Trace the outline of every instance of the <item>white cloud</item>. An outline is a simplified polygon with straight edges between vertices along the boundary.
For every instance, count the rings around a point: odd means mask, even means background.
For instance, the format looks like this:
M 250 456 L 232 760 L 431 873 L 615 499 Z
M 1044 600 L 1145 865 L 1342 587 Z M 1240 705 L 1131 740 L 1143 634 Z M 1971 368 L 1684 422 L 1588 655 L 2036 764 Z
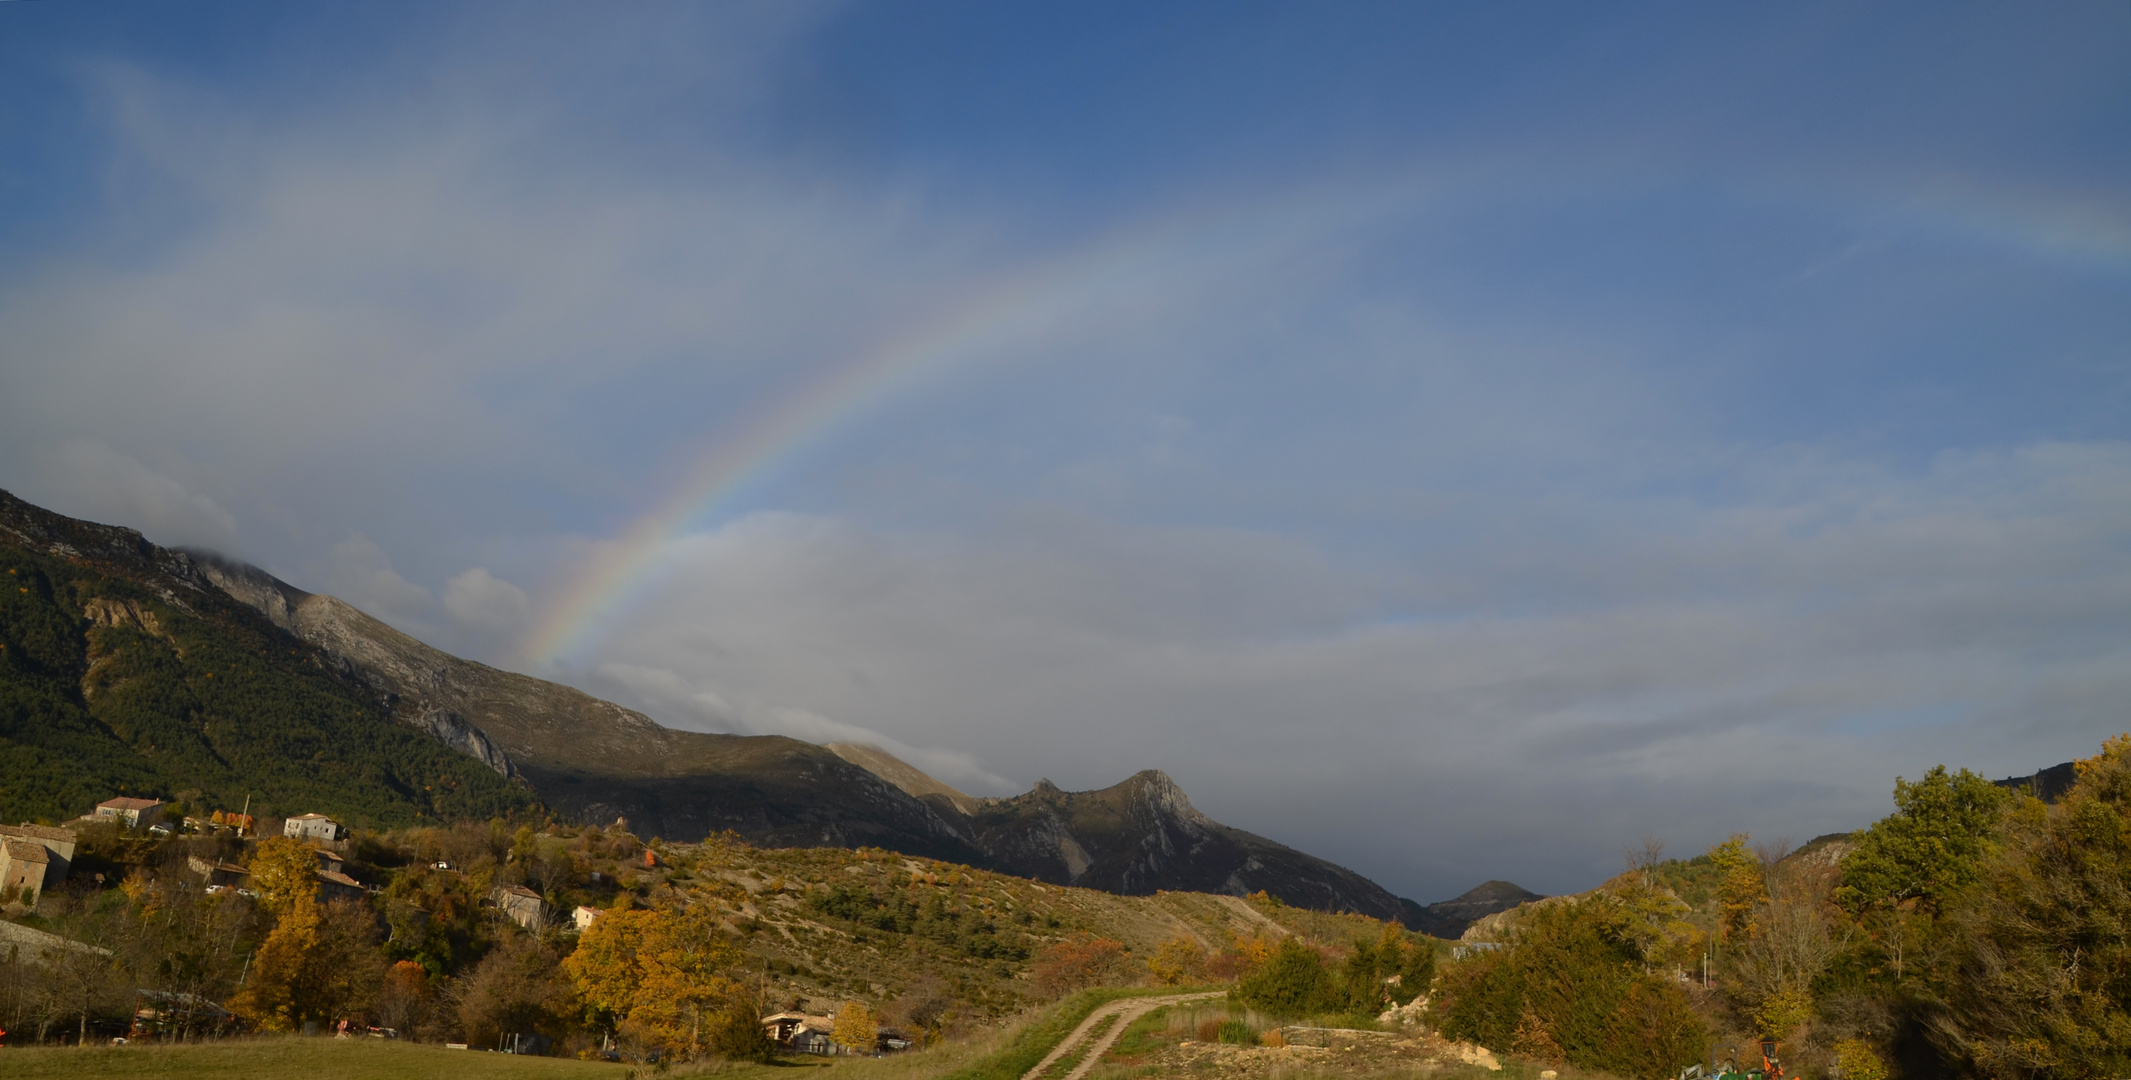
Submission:
M 172 476 L 151 468 L 99 439 L 68 438 L 46 446 L 30 448 L 30 471 L 22 478 L 19 496 L 74 516 L 137 528 L 159 544 L 207 547 L 231 554 L 239 549 L 237 520 L 222 505 Z
M 447 580 L 442 602 L 452 617 L 477 628 L 502 636 L 515 635 L 524 631 L 531 611 L 531 601 L 525 592 L 516 585 L 493 576 L 485 567 L 474 567 Z
M 330 547 L 326 559 L 326 591 L 364 611 L 418 633 L 424 628 L 420 622 L 432 601 L 428 590 L 406 580 L 394 570 L 384 550 L 367 536 L 357 533 Z
M 816 743 L 855 742 L 881 748 L 940 779 L 980 794 L 1010 794 L 1020 790 L 1014 783 L 984 768 L 973 753 L 938 747 L 915 746 L 872 729 L 835 720 L 804 709 L 750 702 L 737 707 L 716 691 L 700 688 L 673 670 L 620 662 L 607 662 L 593 670 L 590 681 L 616 700 L 629 702 L 675 726 L 691 730 L 782 735 Z

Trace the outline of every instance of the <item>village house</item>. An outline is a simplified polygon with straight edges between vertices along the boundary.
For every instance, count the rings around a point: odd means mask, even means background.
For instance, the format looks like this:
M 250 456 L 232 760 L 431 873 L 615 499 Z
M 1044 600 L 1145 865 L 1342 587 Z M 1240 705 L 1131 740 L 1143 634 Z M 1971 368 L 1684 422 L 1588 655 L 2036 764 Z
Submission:
M 794 1011 L 785 1011 L 763 1017 L 761 1021 L 765 1035 L 774 1041 L 797 1052 L 825 1055 L 836 1055 L 841 1050 L 833 1040 L 834 1017 L 810 1015 Z
M 575 929 L 579 932 L 585 931 L 600 917 L 601 913 L 598 909 L 580 905 L 575 908 L 572 914 Z
M 119 797 L 100 802 L 95 809 L 93 817 L 99 820 L 115 820 L 130 828 L 159 824 L 163 817 L 166 804 L 160 800 Z
M 546 926 L 546 905 L 541 895 L 522 885 L 505 885 L 491 889 L 490 898 L 503 913 L 523 928 L 537 932 Z
M 44 887 L 48 863 L 47 849 L 40 844 L 30 841 L 9 839 L 0 842 L 0 901 L 11 902 L 18 900 L 24 905 L 34 907 Z
M 360 900 L 364 895 L 364 889 L 361 883 L 343 873 L 336 871 L 319 870 L 316 875 L 319 883 L 320 899 L 327 900 Z
M 64 882 L 69 874 L 78 839 L 72 831 L 61 828 L 30 824 L 11 827 L 0 825 L 0 841 L 11 840 L 33 841 L 41 845 L 47 850 L 47 867 L 42 887 L 50 888 Z
M 346 838 L 349 832 L 342 824 L 321 814 L 308 813 L 289 818 L 284 823 L 284 836 L 291 838 L 329 842 L 337 842 Z

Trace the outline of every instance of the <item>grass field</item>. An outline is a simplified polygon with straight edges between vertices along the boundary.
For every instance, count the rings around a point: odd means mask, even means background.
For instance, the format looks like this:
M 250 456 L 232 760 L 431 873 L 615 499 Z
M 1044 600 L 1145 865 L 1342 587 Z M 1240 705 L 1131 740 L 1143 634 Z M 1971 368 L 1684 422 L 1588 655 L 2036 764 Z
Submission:
M 373 1040 L 287 1037 L 246 1039 L 204 1044 L 110 1047 L 12 1047 L 0 1051 L 0 1080 L 20 1077 L 59 1080 L 195 1080 L 300 1080 L 305 1077 L 327 1080 L 534 1080 L 572 1078 L 627 1080 L 629 1069 L 616 1064 L 506 1055 Z
M 629 1080 L 637 1070 L 618 1064 L 496 1054 L 376 1040 L 285 1037 L 170 1046 L 17 1047 L 0 1050 L 0 1079 L 103 1080 L 556 1080 Z M 807 1076 L 838 1080 L 928 1080 L 947 1076 L 965 1080 L 1014 1080 L 1101 1003 L 1124 996 L 1171 991 L 1099 990 L 1082 992 L 1026 1022 L 931 1051 L 875 1059 L 794 1057 L 766 1065 L 715 1063 L 678 1067 L 660 1077 L 718 1077 L 722 1080 L 804 1080 Z

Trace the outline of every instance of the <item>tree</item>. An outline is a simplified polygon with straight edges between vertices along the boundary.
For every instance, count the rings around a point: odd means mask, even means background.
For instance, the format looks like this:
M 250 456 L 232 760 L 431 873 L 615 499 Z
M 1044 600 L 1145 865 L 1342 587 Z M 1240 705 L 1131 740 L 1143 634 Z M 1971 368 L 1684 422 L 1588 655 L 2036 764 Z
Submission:
M 1773 864 L 1764 873 L 1767 891 L 1752 920 L 1752 935 L 1732 949 L 1728 961 L 1727 990 L 1765 1037 L 1783 1040 L 1811 1019 L 1815 1003 L 1814 988 L 1844 945 L 1847 927 L 1833 901 L 1834 871 L 1827 867 L 1794 860 Z
M 1266 963 L 1240 981 L 1232 994 L 1239 1003 L 1277 1017 L 1292 1018 L 1342 1011 L 1346 1003 L 1343 990 L 1326 970 L 1321 956 L 1297 938 L 1289 937 L 1280 942 Z
M 277 916 L 289 910 L 298 900 L 315 897 L 317 889 L 318 858 L 315 849 L 293 838 L 273 837 L 259 844 L 249 864 L 250 886 L 264 911 Z
M 1704 1055 L 1709 1035 L 1684 992 L 1672 978 L 1643 972 L 1640 954 L 1618 931 L 1618 915 L 1601 896 L 1527 904 L 1499 949 L 1485 950 L 1449 966 L 1436 980 L 1442 1034 L 1545 1057 L 1557 1056 L 1578 1067 L 1634 1075 L 1669 1074 Z
M 833 1041 L 852 1053 L 873 1053 L 877 1047 L 878 1025 L 875 1016 L 863 1003 L 855 1000 L 846 1003 L 836 1017 L 831 1036 Z
M 512 935 L 490 952 L 460 984 L 457 1014 L 467 1043 L 478 1046 L 494 1046 L 504 1035 L 537 1032 L 553 1037 L 560 1036 L 578 1006 L 570 984 L 560 971 L 555 955 L 526 935 Z
M 1963 953 L 1947 991 L 1947 1009 L 1936 1025 L 1943 1043 L 1981 1076 L 2030 1080 L 2112 1077 L 2131 1073 L 2131 734 L 2108 740 L 2099 756 L 2079 762 L 2076 784 L 2060 804 L 2051 808 L 2030 797 L 2021 800 L 2006 822 L 2002 847 L 1980 865 L 1975 889 L 1950 908 Z
M 1354 943 L 1342 968 L 1342 988 L 1346 1010 L 1375 1014 L 1387 1006 L 1411 1000 L 1427 992 L 1434 975 L 1435 959 L 1433 947 L 1391 923 L 1385 923 L 1375 940 L 1361 939 Z
M 1734 835 L 1708 852 L 1708 857 L 1718 870 L 1718 925 L 1720 938 L 1727 942 L 1750 932 L 1754 910 L 1765 894 L 1761 863 L 1747 847 L 1748 834 Z
M 1909 901 L 1928 914 L 1939 911 L 1947 898 L 1977 880 L 2012 797 L 2010 792 L 1965 769 L 1952 775 L 1940 764 L 1914 784 L 1897 778 L 1894 792 L 1896 811 L 1855 836 L 1853 848 L 1840 860 L 1842 883 L 1836 893 L 1837 902 L 1854 914 L 1890 909 Z
M 720 1007 L 746 991 L 728 973 L 743 959 L 740 951 L 721 932 L 708 906 L 679 909 L 611 909 L 588 929 L 564 964 L 593 1020 L 646 1047 L 689 1057 L 702 1052 L 705 1017 L 714 1020 Z
M 300 893 L 283 913 L 254 956 L 245 985 L 229 1000 L 231 1010 L 267 1031 L 289 1032 L 301 1029 L 306 1022 L 324 1022 L 366 1005 L 382 974 L 382 961 L 374 952 L 376 934 L 374 917 L 367 907 L 350 901 L 324 905 Z

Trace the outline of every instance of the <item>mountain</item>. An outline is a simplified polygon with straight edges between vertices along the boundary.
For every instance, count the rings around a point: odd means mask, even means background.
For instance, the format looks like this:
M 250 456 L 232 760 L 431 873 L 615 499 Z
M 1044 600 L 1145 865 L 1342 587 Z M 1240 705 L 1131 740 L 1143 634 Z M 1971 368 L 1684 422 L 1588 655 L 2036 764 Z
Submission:
M 370 692 L 315 647 L 302 642 L 215 586 L 198 559 L 147 543 L 137 531 L 65 519 L 0 491 L 0 791 L 0 821 L 59 820 L 88 813 L 96 803 L 120 794 L 181 800 L 193 812 L 250 807 L 263 816 L 317 811 L 365 826 L 400 826 L 448 818 L 482 818 L 531 808 L 532 794 L 478 762 L 395 722 Z
M 1263 890 L 1291 904 L 1326 911 L 1349 911 L 1396 922 L 1403 914 L 1399 899 L 1362 875 L 1253 834 L 1218 823 L 1198 811 L 1172 779 L 1158 770 L 1145 770 L 1110 788 L 1066 793 L 1045 779 L 1020 797 L 987 801 L 965 819 L 971 841 L 1001 869 L 1020 876 L 1126 895 L 1146 895 L 1161 890 L 1245 895 Z
M 1487 916 L 1506 911 L 1543 897 L 1507 881 L 1490 880 L 1453 899 L 1423 906 L 1409 900 L 1404 901 L 1403 921 L 1409 928 L 1441 938 L 1458 938 L 1473 923 Z
M 1129 896 L 1175 891 L 1271 895 L 1299 907 L 1399 920 L 1409 905 L 1355 872 L 1205 817 L 1166 774 L 1149 769 L 1101 791 L 1065 792 L 1045 780 L 1017 798 L 973 798 L 872 746 L 680 731 L 571 688 L 459 658 L 425 644 L 331 596 L 303 591 L 257 568 L 204 552 L 158 548 L 135 531 L 66 519 L 0 492 L 0 554 L 25 585 L 0 598 L 0 778 L 0 815 L 58 817 L 117 793 L 184 794 L 232 808 L 255 789 L 274 813 L 317 810 L 380 826 L 445 816 L 482 817 L 543 805 L 559 818 L 594 825 L 625 819 L 635 834 L 689 842 L 728 829 L 761 846 L 879 848 Z M 39 788 L 19 778 L 48 774 L 56 779 Z
M 203 556 L 198 560 L 211 581 L 326 653 L 373 689 L 381 703 L 406 726 L 425 731 L 504 773 L 523 778 L 556 815 L 583 823 L 606 823 L 622 817 L 636 834 L 691 841 L 728 829 L 769 846 L 882 847 L 917 855 L 977 863 L 982 857 L 924 803 L 823 747 L 780 736 L 742 736 L 670 730 L 639 713 L 561 685 L 469 661 L 433 648 L 330 596 L 305 593 L 253 567 Z

